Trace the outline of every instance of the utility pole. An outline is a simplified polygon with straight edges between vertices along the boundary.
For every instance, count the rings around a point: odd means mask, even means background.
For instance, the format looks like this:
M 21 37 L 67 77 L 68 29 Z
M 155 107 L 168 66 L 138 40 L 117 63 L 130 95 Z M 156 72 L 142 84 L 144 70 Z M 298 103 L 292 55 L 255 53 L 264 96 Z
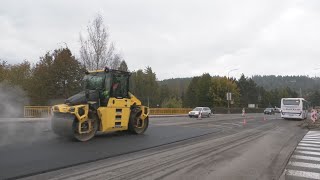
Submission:
M 314 68 L 315 74 L 315 79 L 317 76 L 316 77 L 317 70 L 320 70 L 320 68 Z
M 302 90 L 300 86 L 299 91 L 299 97 L 302 98 Z M 292 80 L 289 82 L 293 83 L 296 83 L 296 80 Z
M 229 92 L 229 88 L 227 85 L 227 92 L 228 90 L 227 95 L 228 110 L 228 114 L 230 114 L 230 106 L 231 96 L 231 92 Z M 227 77 L 229 82 L 229 76 L 230 72 L 238 70 L 239 69 L 232 69 L 228 71 L 228 76 Z

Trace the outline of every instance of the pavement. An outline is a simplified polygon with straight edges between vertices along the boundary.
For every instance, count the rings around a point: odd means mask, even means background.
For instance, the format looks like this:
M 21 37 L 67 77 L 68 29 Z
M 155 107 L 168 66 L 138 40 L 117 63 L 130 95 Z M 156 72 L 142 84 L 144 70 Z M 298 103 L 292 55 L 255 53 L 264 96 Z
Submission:
M 167 117 L 151 118 L 149 127 L 144 135 L 131 135 L 124 132 L 100 134 L 92 140 L 84 143 L 72 141 L 57 137 L 50 129 L 50 120 L 31 121 L 14 120 L 9 122 L 0 120 L 0 179 L 15 179 L 19 178 L 26 179 L 278 179 L 282 173 L 292 153 L 299 142 L 308 131 L 298 127 L 299 121 L 282 120 L 277 116 L 265 116 L 261 114 L 248 114 L 245 118 L 240 115 L 218 115 L 209 118 Z
M 320 179 L 320 131 L 309 131 L 303 138 L 300 142 L 296 148 L 287 165 L 286 169 L 284 173 L 285 179 L 291 180 L 314 179 Z

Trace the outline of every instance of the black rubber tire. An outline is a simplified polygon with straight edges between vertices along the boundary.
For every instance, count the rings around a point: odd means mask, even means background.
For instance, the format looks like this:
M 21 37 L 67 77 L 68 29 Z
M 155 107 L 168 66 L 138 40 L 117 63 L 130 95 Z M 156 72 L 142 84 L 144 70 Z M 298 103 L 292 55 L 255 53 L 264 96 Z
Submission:
M 148 116 L 144 121 L 144 123 L 143 127 L 139 128 L 135 126 L 136 122 L 138 121 L 140 117 L 140 113 L 139 112 L 137 113 L 132 113 L 130 116 L 128 127 L 129 132 L 133 134 L 143 134 L 147 129 L 149 124 L 149 120 Z
M 79 134 L 75 128 L 79 127 L 78 126 L 78 120 L 76 119 L 74 120 L 73 125 L 73 136 L 75 140 L 83 142 L 87 141 L 93 138 L 95 135 L 98 129 L 98 119 L 96 118 L 94 118 L 93 125 L 93 130 L 91 132 L 84 134 Z

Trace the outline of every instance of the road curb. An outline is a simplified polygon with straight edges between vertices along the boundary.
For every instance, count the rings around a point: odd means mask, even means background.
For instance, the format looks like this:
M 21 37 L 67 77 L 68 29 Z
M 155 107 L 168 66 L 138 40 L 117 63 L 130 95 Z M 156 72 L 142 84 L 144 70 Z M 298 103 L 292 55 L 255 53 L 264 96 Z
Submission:
M 46 118 L 0 118 L 0 123 L 6 123 L 23 122 L 45 122 L 50 120 L 50 117 Z M 149 115 L 149 117 L 153 119 L 160 118 L 164 118 L 181 117 L 188 117 L 188 114 L 177 114 L 175 115 Z M 241 114 L 213 114 L 212 118 L 213 117 L 225 116 L 232 115 L 236 116 L 239 115 L 239 117 L 242 117 Z M 250 113 L 246 115 L 251 115 L 258 114 L 260 113 Z
M 150 118 L 162 118 L 169 117 L 167 118 L 172 117 L 186 117 L 189 115 L 183 114 L 179 115 L 149 115 Z

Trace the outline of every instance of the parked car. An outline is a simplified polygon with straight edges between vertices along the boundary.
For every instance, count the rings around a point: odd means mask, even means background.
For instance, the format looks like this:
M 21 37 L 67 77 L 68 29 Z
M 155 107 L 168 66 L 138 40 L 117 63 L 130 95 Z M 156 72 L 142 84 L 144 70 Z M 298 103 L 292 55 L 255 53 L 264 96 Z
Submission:
M 264 110 L 264 114 L 266 114 L 270 115 L 275 114 L 274 108 L 267 108 Z
M 274 112 L 276 113 L 280 113 L 281 111 L 281 109 L 279 108 L 274 108 Z
M 210 108 L 206 107 L 198 107 L 194 108 L 192 111 L 191 110 L 188 114 L 190 118 L 195 117 L 199 117 L 200 112 L 201 113 L 201 117 L 210 117 L 212 113 Z

